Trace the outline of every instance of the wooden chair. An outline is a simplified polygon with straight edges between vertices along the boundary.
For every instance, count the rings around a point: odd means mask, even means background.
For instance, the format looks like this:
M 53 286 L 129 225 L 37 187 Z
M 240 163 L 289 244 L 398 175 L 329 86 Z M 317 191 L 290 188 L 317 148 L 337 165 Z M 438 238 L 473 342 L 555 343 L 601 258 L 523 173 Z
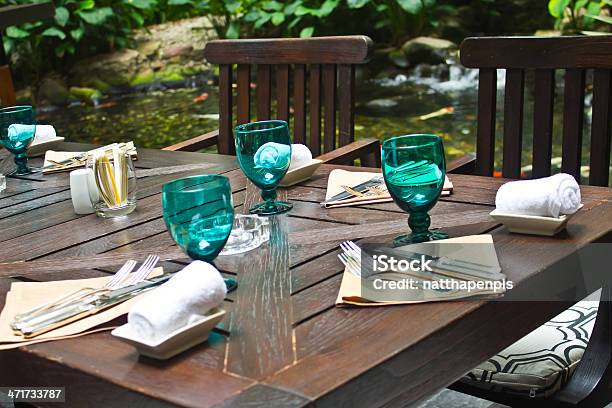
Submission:
M 520 177 L 525 77 L 525 70 L 535 70 L 533 142 L 533 178 L 551 175 L 551 158 L 555 69 L 565 69 L 565 82 L 563 118 L 562 170 L 580 179 L 581 152 L 584 115 L 585 71 L 593 68 L 593 106 L 591 138 L 589 185 L 608 186 L 609 181 L 612 93 L 611 79 L 612 69 L 612 36 L 591 37 L 537 38 L 533 37 L 483 38 L 466 38 L 460 46 L 461 62 L 467 67 L 479 69 L 477 150 L 475 155 L 464 159 L 458 172 L 492 176 L 494 156 L 497 82 L 496 69 L 506 69 L 502 172 L 504 177 L 516 178 Z M 612 286 L 607 285 L 603 288 L 594 328 L 587 347 L 576 369 L 566 385 L 550 398 L 529 400 L 479 388 L 460 382 L 456 383 L 450 388 L 513 407 L 605 406 L 612 394 Z M 610 242 L 612 237 L 606 237 L 603 242 Z
M 535 79 L 533 112 L 535 119 L 533 125 L 533 178 L 551 175 L 551 154 L 553 125 L 553 113 L 555 78 L 555 70 L 565 70 L 565 89 L 563 97 L 563 116 L 562 171 L 574 175 L 579 181 L 580 173 L 584 116 L 585 74 L 588 69 L 593 69 L 593 83 L 592 118 L 589 185 L 608 186 L 610 159 L 610 129 L 612 49 L 612 36 L 584 37 L 486 37 L 465 39 L 460 46 L 460 56 L 463 66 L 479 69 L 478 112 L 476 151 L 475 159 L 464 165 L 459 171 L 491 176 L 493 172 L 495 137 L 497 76 L 496 69 L 506 69 L 504 113 L 502 173 L 504 177 L 519 178 L 521 169 L 521 161 L 525 76 L 526 70 L 533 70 Z
M 220 154 L 235 154 L 233 130 L 236 124 L 246 123 L 255 119 L 260 120 L 275 118 L 286 120 L 292 128 L 293 142 L 306 144 L 315 156 L 329 163 L 352 164 L 358 157 L 363 165 L 380 166 L 380 141 L 373 139 L 354 140 L 355 74 L 355 65 L 367 63 L 373 43 L 367 36 L 346 36 L 303 39 L 266 39 L 218 40 L 209 42 L 205 49 L 205 57 L 211 63 L 219 65 L 219 106 L 220 122 L 217 130 L 165 148 L 165 150 L 185 150 L 192 151 L 216 145 Z M 256 92 L 256 117 L 251 113 L 251 91 L 252 71 L 255 71 Z M 234 122 L 233 68 L 237 64 L 236 87 L 236 122 Z M 271 100 L 274 93 L 276 104 Z
M 53 17 L 56 9 L 51 1 L 46 3 L 9 6 L 0 8 L 0 30 L 3 30 L 10 26 L 20 25 L 27 22 L 31 22 Z M 7 57 L 2 46 L 2 37 L 0 34 L 0 106 L 11 106 L 16 104 L 16 98 L 12 77 Z

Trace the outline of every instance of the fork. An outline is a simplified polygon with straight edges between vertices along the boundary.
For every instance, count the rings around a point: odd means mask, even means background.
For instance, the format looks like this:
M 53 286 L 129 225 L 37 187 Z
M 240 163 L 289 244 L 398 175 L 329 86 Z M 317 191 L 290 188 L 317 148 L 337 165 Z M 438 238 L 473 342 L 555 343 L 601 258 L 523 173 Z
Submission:
M 19 321 L 27 319 L 37 314 L 49 309 L 60 306 L 73 300 L 79 299 L 79 298 L 97 290 L 106 289 L 117 289 L 123 281 L 134 268 L 136 266 L 136 262 L 132 260 L 128 260 L 112 277 L 105 285 L 98 289 L 92 288 L 82 288 L 66 295 L 59 299 L 47 303 L 25 312 L 17 315 L 14 317 L 14 321 Z
M 112 290 L 134 285 L 141 282 L 147 278 L 159 260 L 159 256 L 149 255 L 136 272 L 135 272 L 125 280 L 116 280 L 115 287 L 111 288 L 105 286 L 101 288 L 92 290 L 83 295 L 77 297 L 73 296 L 69 301 L 65 301 L 52 308 L 54 309 L 49 311 L 48 308 L 27 317 L 28 319 L 14 320 L 10 327 L 19 332 L 23 326 L 30 324 L 34 321 L 39 321 L 48 318 L 49 314 L 54 315 L 58 313 L 61 313 L 64 308 L 79 301 L 85 302 L 89 299 L 93 299 L 98 294 L 102 292 L 107 292 Z

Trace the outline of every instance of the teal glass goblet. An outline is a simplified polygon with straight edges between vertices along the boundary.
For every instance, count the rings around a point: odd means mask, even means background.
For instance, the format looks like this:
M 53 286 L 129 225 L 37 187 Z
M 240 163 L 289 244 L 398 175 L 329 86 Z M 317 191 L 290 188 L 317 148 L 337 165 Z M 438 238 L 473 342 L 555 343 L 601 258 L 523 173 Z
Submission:
M 36 127 L 34 109 L 30 106 L 15 106 L 1 109 L 0 110 L 0 144 L 14 155 L 14 161 L 17 167 L 11 174 L 20 176 L 30 174 L 35 171 L 30 169 L 27 164 L 27 149 L 33 140 L 35 135 Z
M 215 259 L 224 246 L 229 236 L 233 225 L 234 211 L 232 200 L 232 193 L 228 177 L 219 175 L 201 175 L 174 180 L 163 185 L 162 190 L 162 207 L 164 220 L 170 234 L 179 247 L 193 259 L 211 262 Z M 237 286 L 235 280 L 226 279 L 226 285 L 230 291 Z
M 262 190 L 261 196 L 265 202 L 256 205 L 249 209 L 250 213 L 261 215 L 271 215 L 283 213 L 293 208 L 291 203 L 276 200 L 276 188 L 288 170 L 291 158 L 291 142 L 287 122 L 279 120 L 269 120 L 240 125 L 236 127 L 236 151 L 240 166 L 249 180 Z
M 430 219 L 428 212 L 436 203 L 442 191 L 445 179 L 446 166 L 442 139 L 436 135 L 426 134 L 417 134 L 396 137 L 386 140 L 382 146 L 382 162 L 383 176 L 389 192 L 397 205 L 409 214 L 408 223 L 412 233 L 395 238 L 394 242 L 395 246 L 448 238 L 448 234 L 440 231 L 429 231 Z

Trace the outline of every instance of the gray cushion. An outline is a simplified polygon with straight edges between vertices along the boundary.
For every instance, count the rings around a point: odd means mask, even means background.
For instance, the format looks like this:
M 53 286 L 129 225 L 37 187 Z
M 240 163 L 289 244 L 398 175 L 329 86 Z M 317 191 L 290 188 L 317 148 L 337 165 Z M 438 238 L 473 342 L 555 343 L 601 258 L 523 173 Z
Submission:
M 585 300 L 576 304 L 483 363 L 469 372 L 462 380 L 471 385 L 491 390 L 529 397 L 546 397 L 555 393 L 566 384 L 582 356 L 590 337 L 597 313 L 599 302 Z

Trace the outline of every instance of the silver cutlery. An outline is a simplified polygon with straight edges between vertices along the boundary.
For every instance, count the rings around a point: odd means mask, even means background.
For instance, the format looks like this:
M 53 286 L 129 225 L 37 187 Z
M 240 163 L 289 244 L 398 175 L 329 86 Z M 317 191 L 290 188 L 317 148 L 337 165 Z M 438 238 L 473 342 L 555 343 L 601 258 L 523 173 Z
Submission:
M 110 289 L 116 289 L 120 287 L 123 281 L 129 273 L 133 270 L 137 263 L 132 260 L 128 260 L 112 277 L 105 285 L 98 289 L 92 288 L 82 288 L 58 299 L 44 304 L 35 308 L 15 316 L 13 321 L 19 321 L 27 319 L 39 313 L 68 303 L 76 300 L 97 290 Z
M 122 271 L 121 277 L 117 277 L 117 273 L 112 279 L 114 283 L 113 287 L 106 287 L 90 290 L 85 293 L 81 293 L 79 297 L 74 296 L 58 305 L 41 311 L 18 320 L 14 320 L 11 326 L 13 330 L 23 332 L 25 328 L 34 326 L 38 328 L 51 318 L 54 322 L 62 316 L 68 314 L 76 308 L 82 307 L 96 300 L 98 296 L 128 287 L 132 287 L 146 279 L 160 259 L 159 256 L 149 255 L 137 271 L 131 274 Z M 37 328 L 36 332 L 40 331 Z

